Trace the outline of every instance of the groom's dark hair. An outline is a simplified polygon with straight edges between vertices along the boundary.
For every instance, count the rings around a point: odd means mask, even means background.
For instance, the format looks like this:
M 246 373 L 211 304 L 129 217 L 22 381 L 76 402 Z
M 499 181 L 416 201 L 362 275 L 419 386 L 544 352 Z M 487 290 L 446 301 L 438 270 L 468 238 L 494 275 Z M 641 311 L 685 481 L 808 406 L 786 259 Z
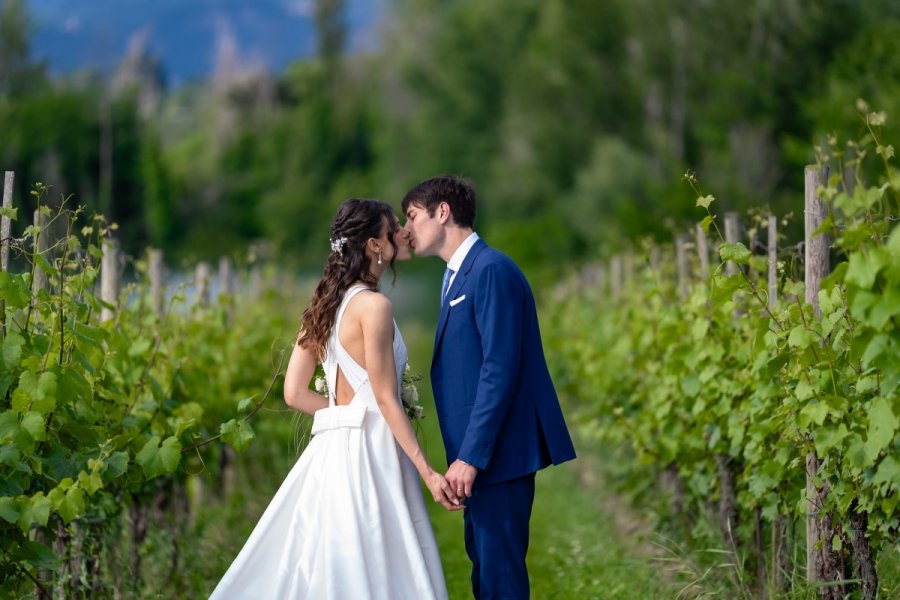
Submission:
M 445 202 L 449 205 L 453 220 L 458 226 L 466 228 L 473 228 L 476 212 L 476 194 L 474 186 L 471 182 L 464 178 L 451 175 L 440 175 L 426 180 L 413 187 L 404 197 L 402 203 L 402 210 L 405 215 L 411 203 L 425 208 L 429 216 L 433 216 L 437 207 L 441 202 Z

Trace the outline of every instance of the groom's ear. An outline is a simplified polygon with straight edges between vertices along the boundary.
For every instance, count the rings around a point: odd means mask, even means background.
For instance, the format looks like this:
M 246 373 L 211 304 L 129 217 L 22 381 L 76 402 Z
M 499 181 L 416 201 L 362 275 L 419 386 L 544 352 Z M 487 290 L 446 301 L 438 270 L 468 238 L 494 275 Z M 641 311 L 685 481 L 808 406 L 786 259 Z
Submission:
M 448 203 L 443 201 L 438 204 L 436 211 L 436 215 L 442 225 L 445 224 L 452 223 L 453 221 L 452 212 Z

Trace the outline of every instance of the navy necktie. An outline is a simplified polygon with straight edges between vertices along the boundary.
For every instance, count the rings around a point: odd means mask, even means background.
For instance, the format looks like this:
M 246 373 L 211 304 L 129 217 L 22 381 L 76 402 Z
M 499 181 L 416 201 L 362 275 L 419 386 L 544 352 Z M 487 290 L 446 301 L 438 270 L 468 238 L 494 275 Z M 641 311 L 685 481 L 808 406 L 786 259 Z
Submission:
M 444 274 L 443 279 L 441 297 L 441 305 L 443 306 L 447 292 L 449 287 L 450 281 L 454 273 L 454 271 L 448 267 L 447 267 Z

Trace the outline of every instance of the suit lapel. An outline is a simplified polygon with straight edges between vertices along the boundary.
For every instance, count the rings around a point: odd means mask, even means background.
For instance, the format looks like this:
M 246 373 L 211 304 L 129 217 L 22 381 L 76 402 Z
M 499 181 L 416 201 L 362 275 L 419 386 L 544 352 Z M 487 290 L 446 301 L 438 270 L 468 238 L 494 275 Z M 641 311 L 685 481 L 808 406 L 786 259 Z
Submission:
M 454 299 L 463 286 L 474 263 L 477 255 L 488 246 L 483 240 L 479 239 L 472 247 L 466 256 L 447 293 L 446 300 L 443 304 L 440 313 L 435 338 L 435 342 L 433 352 L 433 356 L 437 354 L 450 311 L 450 300 Z

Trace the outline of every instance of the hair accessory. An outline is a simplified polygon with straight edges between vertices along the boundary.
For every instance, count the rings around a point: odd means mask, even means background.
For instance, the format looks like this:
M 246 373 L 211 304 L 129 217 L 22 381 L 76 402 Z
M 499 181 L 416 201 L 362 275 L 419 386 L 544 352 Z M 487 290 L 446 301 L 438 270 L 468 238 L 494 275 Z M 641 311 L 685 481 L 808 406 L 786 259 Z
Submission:
M 331 248 L 332 252 L 336 252 L 342 254 L 343 248 L 347 241 L 348 241 L 346 237 L 338 237 L 340 238 L 330 240 Z

